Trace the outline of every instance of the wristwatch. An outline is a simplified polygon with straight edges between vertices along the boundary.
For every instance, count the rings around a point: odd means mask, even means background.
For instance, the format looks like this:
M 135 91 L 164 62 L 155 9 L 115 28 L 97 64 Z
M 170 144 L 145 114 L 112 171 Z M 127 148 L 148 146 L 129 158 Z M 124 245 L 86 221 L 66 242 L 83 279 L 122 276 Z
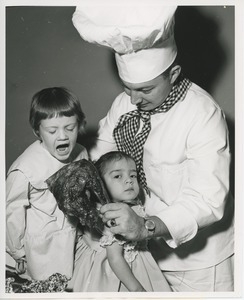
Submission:
M 145 218 L 144 221 L 144 225 L 147 230 L 148 234 L 148 238 L 151 238 L 153 235 L 155 231 L 156 227 L 156 226 L 155 222 L 151 219 L 149 219 Z

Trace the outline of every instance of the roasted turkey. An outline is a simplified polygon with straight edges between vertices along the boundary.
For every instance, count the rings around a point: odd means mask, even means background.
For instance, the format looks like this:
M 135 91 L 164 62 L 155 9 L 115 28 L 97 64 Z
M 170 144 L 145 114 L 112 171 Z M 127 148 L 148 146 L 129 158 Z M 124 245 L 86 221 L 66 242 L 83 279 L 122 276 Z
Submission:
M 86 225 L 90 227 L 97 226 L 99 221 L 99 212 L 97 209 L 97 203 L 105 204 L 110 202 L 105 188 L 96 168 L 93 163 L 85 159 L 84 159 L 70 163 L 63 167 L 46 180 L 49 189 L 53 194 L 56 199 L 59 208 L 65 215 L 77 217 L 82 225 Z

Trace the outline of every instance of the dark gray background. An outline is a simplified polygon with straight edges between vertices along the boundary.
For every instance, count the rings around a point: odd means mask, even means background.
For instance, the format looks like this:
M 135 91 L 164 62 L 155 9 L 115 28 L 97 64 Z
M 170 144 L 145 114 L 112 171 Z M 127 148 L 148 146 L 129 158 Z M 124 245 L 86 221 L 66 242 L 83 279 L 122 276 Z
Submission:
M 6 170 L 12 163 L 35 139 L 28 122 L 30 101 L 33 94 L 44 88 L 54 86 L 64 86 L 70 89 L 79 96 L 80 101 L 87 118 L 87 136 L 81 141 L 89 150 L 97 129 L 98 122 L 107 112 L 113 100 L 122 90 L 117 74 L 112 52 L 108 49 L 96 46 L 83 41 L 74 27 L 71 20 L 75 7 L 16 6 L 18 7 L 6 7 Z M 233 158 L 231 170 L 231 183 L 233 192 L 234 164 L 234 93 L 234 12 L 234 6 L 181 6 L 177 9 L 175 31 L 177 44 L 181 55 L 183 69 L 186 76 L 209 92 L 223 109 L 226 115 L 230 133 L 230 141 Z

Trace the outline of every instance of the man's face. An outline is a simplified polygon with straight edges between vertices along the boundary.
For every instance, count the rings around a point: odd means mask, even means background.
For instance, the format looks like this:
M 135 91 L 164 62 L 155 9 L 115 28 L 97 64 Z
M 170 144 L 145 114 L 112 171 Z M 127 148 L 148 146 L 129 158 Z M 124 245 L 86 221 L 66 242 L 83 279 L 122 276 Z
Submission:
M 139 110 L 147 111 L 151 110 L 157 107 L 163 103 L 168 95 L 172 88 L 172 84 L 170 83 L 170 79 L 163 76 L 164 75 L 159 75 L 159 76 L 150 81 L 145 82 L 141 83 L 130 83 L 122 80 L 122 85 L 123 83 L 125 93 L 131 98 L 131 103 L 137 106 Z

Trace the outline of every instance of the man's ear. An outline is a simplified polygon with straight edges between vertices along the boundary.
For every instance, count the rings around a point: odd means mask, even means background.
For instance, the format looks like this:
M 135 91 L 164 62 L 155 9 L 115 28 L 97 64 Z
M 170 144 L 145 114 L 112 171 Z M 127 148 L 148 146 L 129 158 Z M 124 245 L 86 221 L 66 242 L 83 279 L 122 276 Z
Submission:
M 170 71 L 170 83 L 173 84 L 174 84 L 174 83 L 180 74 L 181 72 L 181 66 L 179 65 L 175 65 Z
M 36 137 L 41 140 L 39 133 L 40 132 L 33 129 L 33 132 Z

